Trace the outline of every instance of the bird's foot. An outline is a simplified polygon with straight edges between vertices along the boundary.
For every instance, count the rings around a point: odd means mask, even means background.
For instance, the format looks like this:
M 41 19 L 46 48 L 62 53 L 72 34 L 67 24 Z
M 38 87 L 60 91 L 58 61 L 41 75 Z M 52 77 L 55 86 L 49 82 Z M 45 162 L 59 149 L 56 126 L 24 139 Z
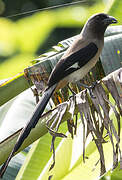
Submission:
M 97 84 L 98 82 L 97 81 L 93 82 L 91 82 L 93 83 L 89 86 L 85 84 L 81 83 L 78 84 L 84 87 L 89 90 L 89 95 L 90 93 L 91 98 L 96 98 L 93 94 L 93 90 Z
M 89 91 L 90 97 L 92 98 L 96 98 L 93 93 L 93 89 L 94 87 L 92 85 L 87 88 Z
M 93 94 L 93 90 L 97 84 L 99 82 L 96 81 L 91 83 L 93 84 L 90 86 L 89 85 L 87 89 L 89 90 L 89 95 L 90 93 L 91 98 L 96 98 Z

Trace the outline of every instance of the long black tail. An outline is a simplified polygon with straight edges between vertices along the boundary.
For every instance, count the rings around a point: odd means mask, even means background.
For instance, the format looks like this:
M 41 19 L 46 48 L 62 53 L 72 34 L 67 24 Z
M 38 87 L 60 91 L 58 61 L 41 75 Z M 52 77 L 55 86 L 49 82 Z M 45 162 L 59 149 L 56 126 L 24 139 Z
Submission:
M 27 124 L 23 129 L 20 134 L 14 147 L 8 158 L 3 165 L 0 170 L 0 177 L 1 179 L 4 174 L 9 163 L 13 156 L 14 156 L 15 152 L 17 152 L 20 147 L 29 134 L 31 130 L 31 129 L 35 127 L 45 108 L 49 100 L 53 93 L 56 88 L 57 85 L 56 84 L 54 85 L 45 91 L 40 101 L 37 105 L 30 120 Z

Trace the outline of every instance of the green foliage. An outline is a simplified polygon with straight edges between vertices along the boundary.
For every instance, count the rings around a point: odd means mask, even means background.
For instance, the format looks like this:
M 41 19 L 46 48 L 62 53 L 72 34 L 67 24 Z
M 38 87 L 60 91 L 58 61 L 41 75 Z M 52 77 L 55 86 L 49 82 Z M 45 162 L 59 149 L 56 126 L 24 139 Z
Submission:
M 107 75 L 113 71 L 115 71 L 115 70 L 120 68 L 122 63 L 122 53 L 121 55 L 122 49 L 122 26 L 113 26 L 109 28 L 108 29 L 105 34 L 105 41 L 103 50 L 100 57 L 101 59 L 102 64 L 104 69 L 105 74 Z M 115 60 L 116 58 L 116 62 Z
M 36 51 L 40 48 L 47 39 L 53 30 L 58 27 L 81 27 L 90 15 L 95 13 L 104 11 L 105 5 L 96 1 L 97 3 L 90 7 L 84 6 L 84 5 L 43 12 L 39 12 L 29 17 L 21 19 L 15 22 L 12 21 L 5 18 L 0 18 L 0 73 L 0 79 L 7 78 L 15 75 L 20 72 L 24 72 L 22 70 L 30 65 L 30 61 L 37 57 Z M 73 179 L 92 179 L 96 179 L 99 175 L 99 165 L 95 166 L 95 169 L 92 168 L 98 160 L 98 154 L 97 150 L 95 146 L 92 142 L 88 145 L 86 151 L 90 159 L 86 159 L 85 165 L 81 157 L 82 153 L 81 135 L 80 135 L 72 141 L 71 138 L 64 140 L 59 144 L 59 140 L 56 144 L 56 148 L 58 145 L 56 156 L 56 164 L 52 174 L 54 174 L 56 180 L 62 179 L 66 180 Z M 40 180 L 47 178 L 49 174 L 48 171 L 52 159 L 50 160 L 51 153 L 49 153 L 50 139 L 49 133 L 47 134 L 34 143 L 32 148 L 27 156 L 25 163 L 19 173 L 16 179 L 25 179 L 34 180 L 38 178 L 38 176 Z M 27 83 L 24 78 L 22 73 L 21 75 L 14 78 L 12 83 L 16 84 L 6 84 L 6 86 L 3 86 L 0 92 L 4 104 L 7 101 L 17 95 L 28 87 Z M 121 14 L 122 0 L 114 0 L 112 5 L 110 6 L 108 1 L 108 6 L 105 11 L 117 18 L 120 24 L 122 23 L 122 12 Z M 104 144 L 104 148 L 106 156 L 108 169 L 110 169 L 112 163 L 112 159 L 111 157 L 112 151 L 109 143 Z M 109 172 L 108 176 L 111 176 L 111 180 L 117 179 L 121 179 L 121 172 L 117 169 L 113 174 Z M 110 50 L 106 50 L 108 46 L 108 42 L 106 37 L 106 46 L 105 52 L 107 55 L 110 59 L 113 57 L 112 54 L 107 54 L 108 52 Z M 119 50 L 121 50 L 121 45 L 120 41 L 114 38 L 116 46 L 120 45 L 119 46 Z M 64 124 L 61 129 L 61 132 L 66 132 L 66 124 Z M 76 146 L 80 153 L 76 156 L 74 155 L 75 150 Z M 114 47 L 109 43 L 109 47 L 112 53 L 114 48 Z M 79 131 L 81 130 L 81 123 L 79 126 Z M 5 99 L 6 95 L 8 97 Z M 116 55 L 119 57 L 119 54 Z M 40 52 L 41 55 L 41 49 Z
M 48 179 L 49 175 L 53 175 L 52 179 L 57 180 L 55 179 L 61 180 L 78 179 L 76 180 L 84 179 L 93 180 L 99 178 L 100 171 L 99 154 L 97 149 L 93 141 L 91 141 L 91 137 L 88 138 L 86 148 L 86 156 L 85 163 L 83 162 L 82 155 L 82 150 L 83 146 L 82 141 L 82 132 L 83 130 L 82 123 L 79 123 L 78 126 L 77 132 L 77 136 L 72 140 L 69 134 L 67 132 L 67 139 L 62 140 L 58 146 L 56 150 L 56 163 L 54 168 L 50 173 L 49 171 L 52 161 L 52 156 L 50 160 L 49 159 L 49 147 L 48 143 L 46 146 L 47 139 L 46 141 L 44 140 L 48 135 L 45 136 L 38 141 L 34 143 L 32 148 L 28 155 L 25 163 L 20 170 L 16 179 L 18 180 L 22 178 L 22 179 L 26 179 L 28 176 L 30 180 L 36 179 L 43 180 Z M 103 144 L 105 154 L 106 164 L 107 169 L 111 168 L 113 158 L 112 155 L 112 147 L 110 142 L 108 142 Z M 111 118 L 116 121 L 114 116 L 111 113 Z M 44 164 L 47 160 L 46 166 L 44 166 Z M 63 130 L 64 126 L 60 129 Z M 105 139 L 108 140 L 108 138 Z M 121 147 L 122 149 L 122 144 Z M 44 169 L 41 168 L 43 167 Z
M 46 40 L 50 34 L 55 28 L 60 27 L 79 27 L 81 28 L 88 17 L 92 14 L 96 12 L 103 11 L 104 7 L 102 3 L 97 5 L 98 8 L 94 7 L 86 8 L 82 3 L 82 7 L 78 6 L 63 8 L 55 10 L 39 12 L 34 14 L 31 16 L 24 18 L 21 19 L 15 22 L 13 22 L 10 20 L 5 18 L 1 18 L 0 21 L 0 35 L 1 33 L 0 40 L 0 70 L 1 74 L 0 75 L 0 79 L 7 78 L 15 75 L 20 72 L 29 65 L 30 65 L 31 60 L 33 60 L 37 55 L 36 53 L 38 49 Z
M 49 133 L 47 134 L 35 142 L 32 147 L 28 155 L 27 154 L 25 165 L 23 166 L 22 167 L 16 179 L 20 179 L 20 176 L 26 179 L 28 179 L 27 178 L 31 180 L 33 179 L 37 179 L 40 175 L 40 170 L 41 172 L 46 165 L 50 158 L 52 154 L 50 152 L 51 137 Z M 67 128 L 66 123 L 63 123 L 60 129 L 61 132 L 65 133 Z M 55 145 L 56 148 L 61 140 L 62 139 L 57 138 Z M 33 171 L 30 170 L 34 169 L 33 170 Z
M 113 0 L 113 1 L 110 7 L 109 8 L 108 13 L 116 17 L 117 19 L 119 24 L 122 24 L 122 12 L 121 14 L 122 1 L 117 0 Z

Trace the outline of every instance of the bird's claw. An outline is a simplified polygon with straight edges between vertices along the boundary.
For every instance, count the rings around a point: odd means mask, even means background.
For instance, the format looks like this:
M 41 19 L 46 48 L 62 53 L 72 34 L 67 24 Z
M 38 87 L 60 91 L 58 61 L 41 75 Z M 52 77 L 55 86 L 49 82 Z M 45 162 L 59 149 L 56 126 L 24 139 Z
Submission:
M 92 98 L 96 98 L 93 94 L 93 87 L 91 86 L 90 85 L 88 89 L 89 91 L 90 97 Z
M 89 91 L 89 95 L 90 93 L 91 98 L 96 98 L 93 94 L 93 90 L 97 84 L 99 82 L 96 81 L 91 83 L 93 84 L 87 88 Z

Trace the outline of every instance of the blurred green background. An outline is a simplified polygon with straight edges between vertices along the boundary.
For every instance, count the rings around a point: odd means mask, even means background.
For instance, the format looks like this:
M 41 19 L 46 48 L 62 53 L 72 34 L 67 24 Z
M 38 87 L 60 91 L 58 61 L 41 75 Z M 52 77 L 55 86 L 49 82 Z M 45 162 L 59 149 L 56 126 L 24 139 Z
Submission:
M 38 57 L 41 54 L 50 50 L 53 45 L 55 45 L 60 41 L 80 33 L 81 29 L 88 18 L 93 14 L 99 12 L 108 12 L 112 4 L 115 3 L 114 9 L 109 13 L 115 15 L 121 25 L 121 10 L 122 1 L 112 0 L 84 0 L 74 5 L 70 4 L 78 1 L 74 0 L 57 0 L 59 1 L 53 0 L 24 0 L 26 1 L 20 0 L 17 1 L 13 0 L 9 1 L 5 0 L 0 0 L 0 80 L 8 78 L 14 76 L 19 73 L 24 71 L 22 70 L 30 65 L 31 65 L 31 61 Z M 55 6 L 49 10 L 45 10 L 45 8 L 51 7 Z M 20 13 L 31 11 L 31 13 L 22 14 Z M 37 10 L 40 9 L 38 12 L 32 13 L 33 10 Z M 58 8 L 55 7 L 59 5 L 65 6 Z M 69 3 L 69 6 L 62 5 Z M 18 13 L 22 15 L 17 15 Z M 11 17 L 12 15 L 16 16 Z M 116 10 L 118 11 L 116 14 Z
M 77 2 L 74 0 L 57 0 L 59 1 L 53 0 L 24 0 L 26 1 L 21 0 L 17 1 L 13 0 L 9 1 L 5 0 L 0 0 L 0 79 L 8 78 L 14 76 L 20 72 L 23 72 L 23 69 L 31 65 L 31 61 L 36 58 L 41 54 L 50 50 L 52 46 L 57 44 L 60 41 L 80 33 L 82 27 L 85 22 L 89 16 L 97 12 L 103 12 L 110 4 L 111 0 L 87 0 L 77 4 L 71 6 L 71 5 L 58 8 L 53 8 L 50 10 L 42 10 L 35 13 L 28 13 L 28 14 L 11 17 L 7 17 L 15 14 L 21 13 L 30 11 L 54 6 L 61 5 L 68 3 Z

